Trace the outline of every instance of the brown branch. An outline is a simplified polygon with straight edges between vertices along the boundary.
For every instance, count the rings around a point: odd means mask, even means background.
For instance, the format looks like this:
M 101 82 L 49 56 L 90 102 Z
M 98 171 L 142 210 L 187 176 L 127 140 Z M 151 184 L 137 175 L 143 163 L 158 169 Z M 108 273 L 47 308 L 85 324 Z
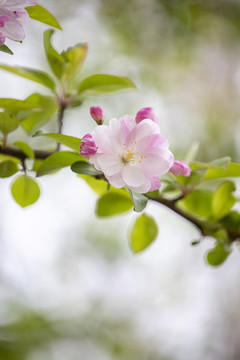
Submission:
M 4 148 L 0 147 L 0 154 L 2 154 L 15 157 L 20 159 L 21 161 L 24 160 L 29 157 L 21 150 L 16 148 L 10 147 L 6 147 Z M 53 152 L 41 150 L 33 150 L 36 159 L 45 159 L 49 156 L 55 152 L 55 151 Z
M 193 216 L 187 213 L 176 205 L 176 202 L 182 198 L 178 198 L 174 200 L 169 200 L 159 196 L 160 197 L 154 198 L 148 198 L 153 201 L 154 201 L 163 205 L 174 212 L 179 215 L 183 218 L 190 222 L 200 231 L 203 236 L 207 236 L 208 235 L 212 236 L 212 232 L 215 230 L 221 229 L 225 229 L 227 231 L 229 238 L 232 242 L 240 239 L 240 231 L 239 231 L 232 229 L 220 224 L 207 224 L 206 221 L 202 221 L 197 219 Z M 209 225 L 209 229 L 207 226 L 205 225 Z

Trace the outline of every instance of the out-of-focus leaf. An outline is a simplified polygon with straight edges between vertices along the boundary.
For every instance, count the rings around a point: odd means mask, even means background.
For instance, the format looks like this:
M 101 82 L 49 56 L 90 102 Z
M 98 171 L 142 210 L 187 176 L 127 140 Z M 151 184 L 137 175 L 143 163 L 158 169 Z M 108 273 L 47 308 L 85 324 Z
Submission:
M 64 77 L 68 80 L 73 78 L 79 71 L 86 57 L 88 48 L 87 43 L 80 43 L 72 47 L 68 48 L 67 50 L 62 52 L 61 55 L 64 59 L 66 63 L 64 74 Z
M 0 112 L 0 131 L 5 135 L 13 131 L 18 128 L 19 124 L 19 121 L 17 117 L 11 113 L 7 112 Z
M 80 153 L 80 149 L 81 139 L 76 137 L 69 136 L 55 133 L 48 133 L 46 134 L 38 133 L 32 136 L 44 136 L 49 138 L 72 149 L 76 151 L 78 153 Z
M 229 229 L 231 229 L 237 232 L 240 232 L 240 214 L 236 211 L 231 211 L 222 219 L 221 220 L 221 224 Z
M 37 183 L 33 178 L 26 175 L 22 175 L 18 177 L 17 177 L 12 184 L 11 189 L 12 195 L 15 200 L 20 206 L 25 207 L 30 205 L 36 202 L 38 199 L 40 195 L 40 189 Z
M 97 179 L 89 175 L 80 175 L 80 177 L 86 181 L 90 188 L 94 191 L 99 195 L 102 195 L 108 191 L 108 186 L 109 186 L 108 182 L 103 180 Z
M 219 185 L 213 196 L 212 203 L 212 212 L 215 218 L 220 219 L 227 215 L 228 214 L 235 203 L 236 202 L 235 198 L 232 193 L 236 190 L 235 185 L 232 181 L 227 181 Z
M 8 98 L 0 98 L 0 108 L 2 108 L 8 110 L 14 111 L 27 110 L 31 109 L 35 107 L 33 103 L 29 101 L 25 100 L 21 100 Z
M 26 9 L 28 13 L 30 18 L 34 19 L 41 22 L 56 28 L 60 30 L 62 30 L 61 26 L 60 25 L 53 15 L 46 9 L 43 7 L 37 4 L 35 6 L 31 6 L 24 8 Z
M 106 193 L 98 199 L 96 206 L 96 214 L 101 217 L 104 217 L 111 216 L 123 213 L 129 211 L 133 206 L 132 200 L 131 199 L 127 192 L 126 193 L 122 192 L 117 192 L 113 191 L 112 193 L 111 191 Z
M 95 169 L 94 166 L 89 163 L 85 161 L 78 161 L 74 163 L 73 163 L 71 167 L 71 170 L 76 173 L 78 174 L 82 174 L 95 176 L 100 174 L 100 172 Z
M 37 172 L 37 176 L 40 176 L 48 174 L 65 167 L 70 166 L 75 162 L 78 161 L 82 160 L 81 156 L 75 153 L 67 151 L 62 151 L 53 154 L 43 161 L 39 168 Z
M 44 32 L 44 36 L 43 37 L 45 52 L 50 66 L 53 72 L 57 78 L 61 79 L 64 72 L 65 66 L 65 62 L 63 57 L 56 51 L 52 45 L 51 40 L 54 30 L 50 29 Z
M 78 91 L 80 94 L 95 95 L 103 94 L 105 93 L 117 91 L 132 88 L 136 88 L 135 84 L 129 79 L 130 78 L 111 75 L 103 74 L 97 74 L 90 76 L 81 81 L 78 87 Z
M 13 175 L 18 171 L 18 167 L 16 163 L 10 160 L 5 161 L 1 162 L 0 163 L 0 178 L 2 178 L 9 177 Z
M 157 237 L 158 233 L 158 227 L 153 217 L 150 216 L 145 214 L 143 214 L 137 218 L 131 230 L 130 237 L 130 246 L 133 252 L 136 253 L 140 252 L 147 248 Z
M 213 195 L 211 192 L 207 192 L 195 190 L 187 195 L 184 199 L 178 201 L 177 205 L 185 211 L 201 218 L 207 218 L 207 219 L 211 218 L 212 214 L 211 206 L 212 202 Z
M 21 121 L 21 125 L 24 129 L 26 132 L 31 133 L 35 131 L 48 122 L 57 110 L 58 107 L 56 102 L 54 98 L 50 96 L 43 96 L 39 94 L 34 94 L 26 100 L 31 101 L 37 102 L 38 101 L 39 106 L 31 111 L 30 110 L 25 113 L 19 113 L 20 121 Z
M 207 252 L 206 256 L 206 260 L 209 265 L 214 266 L 218 266 L 222 264 L 226 259 L 230 253 L 231 251 L 230 249 L 226 249 L 226 246 L 223 245 L 218 243 L 213 249 Z
M 146 206 L 148 202 L 148 198 L 142 194 L 139 194 L 132 191 L 128 189 L 129 192 L 131 196 L 134 206 L 134 211 L 139 212 L 141 212 Z
M 230 162 L 227 168 L 228 169 L 210 169 L 206 172 L 205 176 L 205 180 L 209 180 L 214 179 L 225 177 L 240 177 L 240 163 L 234 162 Z
M 13 52 L 4 44 L 0 46 L 0 51 L 3 52 L 7 53 L 11 55 L 13 55 Z
M 45 86 L 54 91 L 56 86 L 54 81 L 51 76 L 44 72 L 38 70 L 25 67 L 23 67 L 11 66 L 2 64 L 1 66 L 0 64 L 0 69 L 2 69 L 17 75 L 33 81 Z
M 32 158 L 34 158 L 35 157 L 34 152 L 30 146 L 26 143 L 21 141 L 15 141 L 13 145 L 19 148 L 25 153 L 27 157 Z
M 207 163 L 201 162 L 192 162 L 191 161 L 190 166 L 193 171 L 198 170 L 218 169 L 227 169 L 228 166 L 231 160 L 231 158 L 229 157 L 222 157 L 224 158 L 217 159 L 213 161 Z

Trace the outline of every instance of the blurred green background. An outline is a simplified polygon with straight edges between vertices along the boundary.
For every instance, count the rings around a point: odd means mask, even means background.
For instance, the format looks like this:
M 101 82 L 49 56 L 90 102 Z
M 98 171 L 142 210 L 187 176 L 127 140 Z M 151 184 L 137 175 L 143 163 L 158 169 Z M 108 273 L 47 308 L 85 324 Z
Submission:
M 155 205 L 150 205 L 148 210 L 158 221 L 160 232 L 158 241 L 142 255 L 132 256 L 125 237 L 135 214 L 102 221 L 94 216 L 95 196 L 82 181 L 65 169 L 58 174 L 42 179 L 43 198 L 31 208 L 22 210 L 9 198 L 8 179 L 1 182 L 0 237 L 0 360 L 180 360 L 240 360 L 240 325 L 239 257 L 236 251 L 228 262 L 218 269 L 209 269 L 203 259 L 204 252 L 212 243 L 210 239 L 194 249 L 189 243 L 198 236 L 198 232 L 173 214 Z M 89 45 L 89 53 L 82 73 L 82 77 L 98 72 L 129 76 L 136 84 L 139 90 L 97 98 L 89 98 L 81 108 L 69 111 L 65 118 L 64 133 L 79 137 L 92 130 L 95 125 L 89 117 L 89 106 L 99 105 L 104 108 L 107 120 L 127 114 L 134 115 L 142 107 L 151 105 L 160 116 L 162 133 L 169 139 L 171 150 L 181 159 L 192 144 L 199 144 L 198 160 L 209 160 L 228 155 L 237 161 L 240 157 L 239 133 L 240 51 L 240 2 L 236 0 L 140 0 L 103 1 L 51 0 L 39 2 L 53 13 L 62 25 L 64 32 L 56 32 L 54 45 L 60 50 L 86 40 Z M 42 33 L 47 27 L 33 21 L 28 24 L 26 40 L 21 44 L 11 44 L 15 54 L 12 58 L 1 53 L 1 62 L 48 69 L 43 53 Z M 44 91 L 40 86 L 1 72 L 1 97 L 24 98 L 33 91 Z M 50 143 L 35 138 L 30 140 L 32 147 L 43 146 L 48 147 Z M 56 131 L 56 124 L 52 123 L 49 130 Z

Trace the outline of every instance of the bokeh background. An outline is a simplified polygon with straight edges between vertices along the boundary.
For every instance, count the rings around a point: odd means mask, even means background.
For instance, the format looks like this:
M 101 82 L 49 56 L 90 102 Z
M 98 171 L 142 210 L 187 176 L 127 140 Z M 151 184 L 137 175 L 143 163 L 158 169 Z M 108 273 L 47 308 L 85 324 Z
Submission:
M 129 249 L 127 235 L 136 215 L 129 214 L 103 220 L 96 217 L 94 211 L 96 196 L 83 181 L 67 168 L 56 174 L 40 178 L 42 195 L 39 201 L 29 208 L 21 209 L 10 196 L 9 179 L 1 179 L 0 188 L 0 360 L 177 360 L 240 360 L 240 322 L 239 251 L 237 247 L 224 265 L 218 268 L 210 268 L 204 261 L 204 254 L 213 244 L 213 240 L 207 239 L 198 246 L 191 246 L 191 241 L 199 239 L 199 234 L 193 226 L 159 205 L 149 204 L 147 210 L 159 224 L 159 236 L 153 245 L 140 255 L 134 256 Z M 51 0 L 39 2 L 56 16 L 64 31 L 56 31 L 53 44 L 60 50 L 86 40 L 89 45 L 89 53 L 82 71 L 82 77 L 98 72 L 129 76 L 136 84 L 139 90 L 88 99 L 81 107 L 67 112 L 64 121 L 64 134 L 80 137 L 94 128 L 95 124 L 89 116 L 89 106 L 99 105 L 104 108 L 107 120 L 127 114 L 134 115 L 143 106 L 152 106 L 160 116 L 162 133 L 169 139 L 170 146 L 177 158 L 182 159 L 192 145 L 198 150 L 197 158 L 205 161 L 227 155 L 236 160 L 240 159 L 239 123 L 240 103 L 240 2 L 236 0 L 94 0 Z M 14 56 L 0 53 L 0 62 L 48 70 L 42 43 L 42 33 L 48 27 L 32 20 L 27 27 L 27 36 L 23 43 L 7 43 L 14 52 Z M 0 96 L 23 99 L 34 91 L 44 93 L 45 89 L 36 84 L 0 71 Z M 27 140 L 35 148 L 49 148 L 55 144 L 38 138 L 28 139 L 24 131 L 10 136 Z M 56 118 L 47 126 L 46 130 L 57 131 Z

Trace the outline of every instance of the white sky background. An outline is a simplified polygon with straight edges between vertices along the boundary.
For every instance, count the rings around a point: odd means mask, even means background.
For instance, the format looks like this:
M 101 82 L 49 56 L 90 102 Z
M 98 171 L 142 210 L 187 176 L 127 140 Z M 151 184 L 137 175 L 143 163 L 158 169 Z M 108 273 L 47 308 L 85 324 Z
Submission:
M 34 308 L 50 312 L 53 317 L 60 315 L 73 317 L 87 310 L 93 302 L 100 299 L 103 313 L 129 317 L 135 324 L 139 339 L 146 338 L 167 354 L 174 354 L 174 359 L 181 360 L 223 359 L 234 350 L 226 349 L 226 335 L 223 325 L 226 317 L 231 326 L 232 317 L 228 315 L 229 307 L 239 320 L 239 254 L 236 249 L 223 266 L 215 269 L 208 267 L 204 262 L 204 252 L 214 244 L 210 239 L 195 247 L 190 246 L 191 241 L 198 238 L 198 233 L 192 226 L 164 208 L 155 204 L 149 204 L 146 212 L 154 216 L 159 226 L 158 240 L 145 252 L 137 256 L 132 255 L 128 247 L 127 234 L 129 227 L 136 215 L 131 214 L 105 220 L 97 219 L 94 214 L 96 197 L 86 184 L 67 168 L 57 174 L 39 178 L 42 194 L 40 200 L 32 206 L 21 210 L 10 195 L 9 178 L 0 181 L 0 279 L 2 283 L 2 305 L 0 309 L 0 323 L 10 318 L 4 299 L 15 299 Z M 100 71 L 129 76 L 141 86 L 139 93 L 116 94 L 109 97 L 89 100 L 82 107 L 67 114 L 64 125 L 64 134 L 81 137 L 95 126 L 88 113 L 89 106 L 97 104 L 104 107 L 107 118 L 118 117 L 127 113 L 134 113 L 143 106 L 152 106 L 158 109 L 164 120 L 165 111 L 162 99 L 156 94 L 145 90 L 138 77 L 138 64 L 129 64 L 124 56 L 115 55 L 111 37 L 97 18 L 94 2 L 77 7 L 74 19 L 66 16 L 59 19 L 64 32 L 56 32 L 54 43 L 59 50 L 86 40 L 89 44 L 89 53 L 84 72 L 89 75 L 93 66 L 98 66 Z M 15 53 L 13 57 L 1 53 L 0 62 L 47 69 L 47 65 L 43 55 L 42 32 L 48 27 L 33 21 L 28 25 L 26 38 L 22 44 L 7 43 Z M 0 76 L 0 97 L 24 98 L 34 91 L 44 92 L 43 88 L 34 83 L 1 71 Z M 106 254 L 99 243 L 109 238 L 109 233 L 117 234 L 113 240 L 120 248 L 119 255 Z M 46 7 L 58 16 L 54 1 L 49 1 Z M 163 122 L 162 126 L 163 134 L 171 136 L 171 128 Z M 71 349 L 66 352 L 67 360 L 77 359 Z M 100 354 L 89 354 L 87 360 L 101 359 Z M 34 146 L 39 144 L 33 139 L 29 142 Z M 101 355 L 103 360 L 108 360 L 107 355 Z M 56 352 L 56 358 L 61 359 L 60 354 Z M 205 350 L 210 345 L 210 352 Z

